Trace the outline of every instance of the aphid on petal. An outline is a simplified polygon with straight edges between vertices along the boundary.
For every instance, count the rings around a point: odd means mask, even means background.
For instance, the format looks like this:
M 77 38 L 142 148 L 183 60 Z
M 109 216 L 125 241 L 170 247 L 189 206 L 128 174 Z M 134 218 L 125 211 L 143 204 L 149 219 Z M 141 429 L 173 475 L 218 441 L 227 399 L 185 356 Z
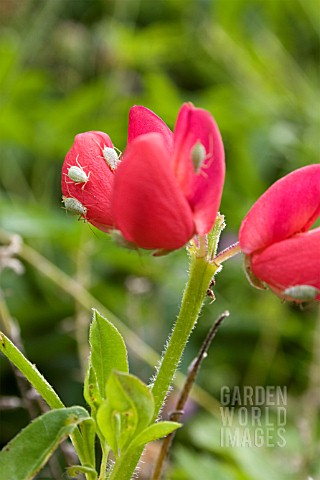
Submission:
M 65 172 L 64 175 L 67 175 L 69 179 L 76 184 L 80 184 L 83 183 L 82 190 L 83 190 L 90 177 L 91 172 L 88 173 L 88 176 L 85 172 L 84 169 L 78 161 L 79 153 L 76 158 L 77 167 L 76 165 L 74 165 L 70 166 L 67 171 L 67 174 Z M 65 182 L 68 183 L 72 183 L 70 182 Z
M 71 166 L 68 170 L 67 176 L 74 182 L 77 183 L 87 183 L 89 179 L 90 175 L 90 171 L 88 175 L 85 172 L 82 167 L 75 166 Z
M 206 150 L 203 144 L 199 141 L 197 141 L 193 147 L 191 151 L 191 158 L 194 169 L 196 174 L 199 174 L 203 164 L 206 159 Z
M 72 197 L 70 197 L 62 196 L 62 200 L 65 206 L 65 209 L 69 212 L 73 214 L 78 215 L 85 217 L 87 213 L 87 209 L 81 202 L 76 199 Z
M 70 149 L 66 155 L 62 168 L 62 194 L 69 199 L 73 198 L 81 202 L 78 204 L 71 200 L 67 200 L 67 205 L 88 222 L 105 232 L 109 231 L 114 226 L 111 210 L 111 193 L 113 189 L 114 174 L 103 157 L 103 150 L 105 146 L 113 147 L 110 137 L 103 132 L 95 131 L 90 131 L 76 135 L 74 142 Z M 87 211 L 83 210 L 85 205 Z
M 117 152 L 114 148 L 109 147 L 105 146 L 103 149 L 103 156 L 106 162 L 112 171 L 116 170 L 116 169 L 121 161 Z
M 164 122 L 151 111 L 141 106 L 132 107 L 129 116 L 128 144 L 125 151 L 125 160 L 118 166 L 114 179 L 114 185 L 111 205 L 115 226 L 128 241 L 135 243 L 138 247 L 157 251 L 157 255 L 180 248 L 186 244 L 195 234 L 204 235 L 211 230 L 216 218 L 221 198 L 225 168 L 223 145 L 219 130 L 211 114 L 205 110 L 195 108 L 190 102 L 183 105 L 179 112 L 174 131 L 172 133 Z
M 302 301 L 311 301 L 315 299 L 320 292 L 317 288 L 312 286 L 306 285 L 295 285 L 297 286 L 292 286 L 287 288 L 282 292 L 283 296 L 287 297 L 291 297 L 293 300 Z

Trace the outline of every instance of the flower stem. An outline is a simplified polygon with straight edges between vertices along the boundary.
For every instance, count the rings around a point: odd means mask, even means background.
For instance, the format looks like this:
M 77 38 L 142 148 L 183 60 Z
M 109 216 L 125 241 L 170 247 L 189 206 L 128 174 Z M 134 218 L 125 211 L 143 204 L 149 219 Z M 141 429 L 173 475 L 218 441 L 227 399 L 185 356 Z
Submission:
M 155 403 L 155 407 L 153 421 L 157 419 L 163 406 L 189 337 L 196 324 L 212 278 L 216 272 L 220 270 L 220 266 L 211 261 L 211 252 L 214 251 L 221 232 L 224 226 L 223 217 L 219 216 L 213 231 L 214 233 L 210 239 L 210 247 L 204 252 L 204 243 L 205 239 L 200 239 L 198 249 L 194 243 L 189 247 L 190 259 L 189 278 L 186 285 L 182 300 L 180 311 L 159 366 L 152 388 Z M 131 479 L 142 452 L 143 448 L 138 448 L 131 452 L 127 451 L 125 457 L 120 457 L 116 463 L 109 477 L 109 480 L 127 480 Z
M 189 278 L 183 297 L 180 312 L 173 330 L 165 352 L 163 356 L 152 388 L 152 392 L 154 396 L 155 404 L 154 421 L 157 418 L 162 407 L 187 342 L 192 331 L 195 326 L 208 290 L 208 286 L 217 268 L 214 264 L 209 264 L 204 257 L 191 257 L 190 271 Z
M 225 249 L 221 252 L 214 258 L 214 262 L 218 265 L 220 265 L 225 261 L 241 252 L 241 249 L 238 241 L 237 243 L 233 244 Z
M 226 317 L 229 316 L 229 312 L 227 311 L 218 317 L 218 318 L 210 329 L 203 343 L 197 356 L 189 366 L 187 378 L 180 394 L 174 411 L 170 416 L 170 421 L 174 421 L 179 422 L 181 417 L 183 414 L 183 410 L 193 385 L 202 363 L 213 340 L 221 324 Z M 163 441 L 162 445 L 151 480 L 160 480 L 163 467 L 176 432 L 171 432 Z
M 106 477 L 106 471 L 108 459 L 108 454 L 109 456 L 110 449 L 106 443 L 104 442 L 105 443 L 101 443 L 102 449 L 102 458 L 100 467 L 100 471 L 98 480 L 104 480 Z

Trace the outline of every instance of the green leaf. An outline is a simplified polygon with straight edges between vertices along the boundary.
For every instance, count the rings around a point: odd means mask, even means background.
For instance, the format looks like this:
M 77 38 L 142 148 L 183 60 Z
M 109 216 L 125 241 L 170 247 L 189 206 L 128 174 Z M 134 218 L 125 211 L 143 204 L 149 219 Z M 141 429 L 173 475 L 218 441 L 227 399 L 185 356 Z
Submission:
M 23 355 L 12 342 L 8 339 L 4 333 L 0 332 L 0 351 L 15 365 L 52 409 L 60 409 L 65 407 L 64 405 L 52 387 L 32 363 L 28 360 Z M 82 455 L 83 445 L 82 438 L 78 429 L 75 429 L 71 437 L 73 443 L 82 462 Z
M 121 385 L 123 394 L 129 398 L 137 412 L 138 420 L 135 435 L 141 432 L 150 422 L 153 416 L 154 410 L 154 399 L 151 390 L 140 379 L 133 375 L 125 374 L 118 372 L 114 372 L 114 377 L 116 377 L 119 385 Z M 110 385 L 107 385 L 107 395 L 110 395 Z
M 109 444 L 115 455 L 117 457 L 126 450 L 126 448 L 134 437 L 140 433 L 150 422 L 152 418 L 154 410 L 154 402 L 152 394 L 148 387 L 140 380 L 135 376 L 119 372 L 112 372 L 107 383 L 106 391 L 107 397 L 98 410 L 97 417 L 98 426 Z
M 161 422 L 155 423 L 149 426 L 145 429 L 137 436 L 133 440 L 130 445 L 130 448 L 135 448 L 146 445 L 148 443 L 161 438 L 168 435 L 183 425 L 180 423 L 168 421 L 163 421 Z
M 87 368 L 84 384 L 84 397 L 86 401 L 91 408 L 92 412 L 94 413 L 101 403 L 102 399 L 100 393 L 95 372 L 92 366 L 91 355 L 90 355 Z
M 97 473 L 93 468 L 86 466 L 79 465 L 75 465 L 73 466 L 68 468 L 67 471 L 68 476 L 72 477 L 73 478 L 78 478 L 79 474 L 83 473 L 85 474 L 89 474 L 94 478 L 96 479 L 97 477 Z
M 27 379 L 52 409 L 65 407 L 64 405 L 52 387 L 32 363 L 28 361 L 12 342 L 0 331 L 0 350 L 19 370 Z
M 88 417 L 90 418 L 82 422 L 80 429 L 83 441 L 83 446 L 81 447 L 85 450 L 85 454 L 86 462 L 85 463 L 91 466 L 95 466 L 95 449 L 96 429 L 97 425 L 93 417 Z
M 208 257 L 209 259 L 214 258 L 217 252 L 220 236 L 222 232 L 226 226 L 224 215 L 223 215 L 218 212 L 217 215 L 214 225 L 211 230 L 207 235 L 207 245 Z
M 126 347 L 122 337 L 119 332 L 109 321 L 104 318 L 95 310 L 93 310 L 93 319 L 90 330 L 91 360 L 91 364 L 96 376 L 96 380 L 101 397 L 105 399 L 105 387 L 109 376 L 113 369 L 122 372 L 128 372 L 128 364 Z
M 76 407 L 63 408 L 47 412 L 33 421 L 25 428 L 12 440 L 6 445 L 0 453 L 0 466 L 1 478 L 5 479 L 24 480 L 32 479 L 37 472 L 41 469 L 57 447 L 68 435 L 70 435 L 79 423 L 89 418 L 88 412 L 82 407 L 74 406 Z

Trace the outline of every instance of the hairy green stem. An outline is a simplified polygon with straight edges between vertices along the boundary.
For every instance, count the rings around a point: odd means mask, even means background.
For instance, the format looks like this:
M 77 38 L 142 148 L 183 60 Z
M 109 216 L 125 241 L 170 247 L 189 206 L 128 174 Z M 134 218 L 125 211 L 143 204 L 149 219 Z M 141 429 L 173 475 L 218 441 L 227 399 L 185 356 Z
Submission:
M 225 311 L 222 315 L 221 314 L 210 329 L 203 343 L 197 356 L 190 364 L 186 381 L 175 407 L 174 411 L 170 416 L 170 421 L 174 421 L 179 422 L 194 382 L 209 348 L 221 324 L 226 317 L 229 316 L 229 312 Z M 159 480 L 161 477 L 163 466 L 176 433 L 176 431 L 171 433 L 163 440 L 162 445 L 151 480 Z
M 166 349 L 162 357 L 152 389 L 155 401 L 154 420 L 156 420 L 162 408 L 185 347 L 191 333 L 196 323 L 202 307 L 211 280 L 218 267 L 214 264 L 207 261 L 205 257 L 201 257 L 191 256 L 189 279 L 184 292 L 180 312 L 174 327 Z M 129 480 L 133 474 L 142 452 L 141 447 L 132 452 L 128 452 L 116 462 L 109 478 L 111 480 Z
M 189 278 L 183 296 L 179 314 L 161 361 L 152 387 L 155 403 L 155 407 L 153 421 L 157 419 L 162 409 L 171 384 L 174 377 L 189 337 L 196 324 L 213 275 L 220 269 L 220 266 L 211 261 L 211 255 L 216 249 L 217 243 L 222 229 L 224 225 L 223 217 L 221 215 L 217 220 L 214 238 L 210 238 L 210 247 L 205 248 L 205 243 L 206 239 L 203 237 L 199 239 L 198 248 L 194 242 L 189 249 L 190 255 L 190 261 Z M 125 456 L 118 459 L 109 477 L 109 480 L 129 480 L 133 474 L 142 452 L 142 448 L 138 448 L 131 452 L 127 452 Z
M 241 248 L 238 241 L 236 243 L 228 247 L 221 252 L 214 258 L 214 262 L 218 265 L 222 264 L 222 263 L 231 258 L 239 253 L 241 253 Z
M 106 443 L 107 442 L 101 442 L 102 452 L 102 458 L 100 467 L 100 471 L 98 480 L 105 480 L 106 476 L 106 471 L 107 467 L 108 457 L 110 450 L 110 449 Z
M 204 257 L 192 257 L 190 266 L 189 279 L 183 297 L 180 312 L 165 352 L 162 358 L 155 381 L 152 388 L 155 402 L 155 406 L 154 421 L 158 417 L 171 384 L 185 347 L 191 333 L 196 323 L 202 307 L 211 280 L 214 274 L 217 269 L 215 265 L 208 263 Z

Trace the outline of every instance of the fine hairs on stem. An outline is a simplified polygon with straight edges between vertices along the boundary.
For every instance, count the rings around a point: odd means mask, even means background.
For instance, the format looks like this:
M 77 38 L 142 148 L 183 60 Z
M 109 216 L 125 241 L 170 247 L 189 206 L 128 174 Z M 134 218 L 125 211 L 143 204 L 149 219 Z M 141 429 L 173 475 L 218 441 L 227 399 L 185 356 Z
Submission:
M 187 377 L 177 402 L 175 410 L 170 416 L 170 420 L 178 422 L 183 414 L 183 410 L 194 382 L 204 359 L 206 358 L 208 350 L 220 326 L 225 318 L 229 316 L 229 312 L 225 311 L 219 316 L 210 329 L 197 355 L 190 365 L 189 368 Z M 163 467 L 176 432 L 174 431 L 164 439 L 162 445 L 151 480 L 160 480 L 161 478 Z

